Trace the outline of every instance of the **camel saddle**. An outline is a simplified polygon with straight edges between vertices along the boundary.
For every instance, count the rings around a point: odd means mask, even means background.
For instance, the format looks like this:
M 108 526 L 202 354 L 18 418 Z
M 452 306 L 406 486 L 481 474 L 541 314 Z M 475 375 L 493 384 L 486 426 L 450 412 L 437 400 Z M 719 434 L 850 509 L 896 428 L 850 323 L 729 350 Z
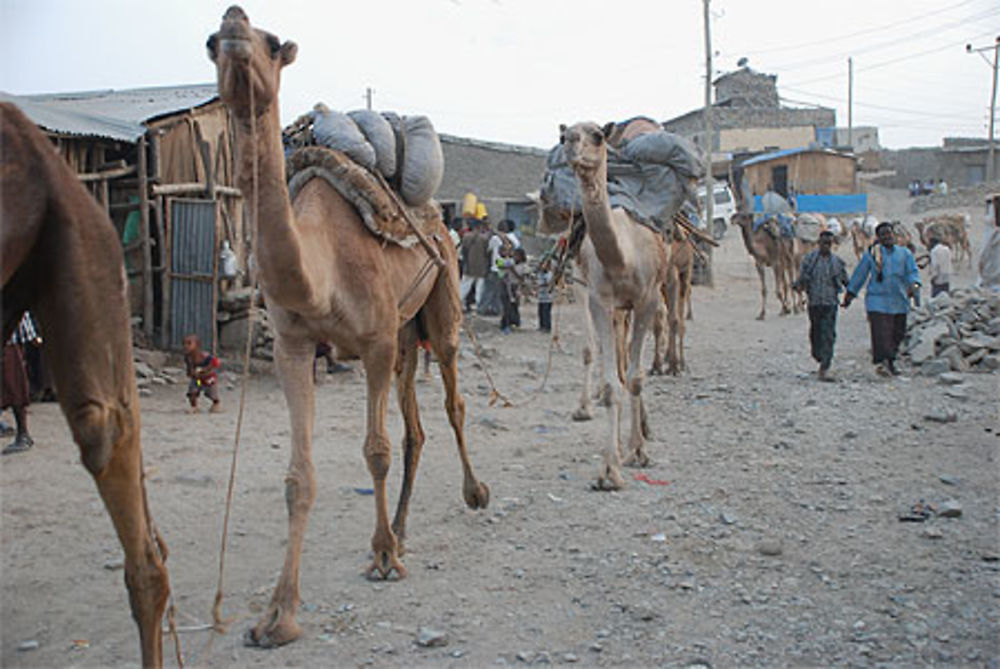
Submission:
M 301 188 L 315 177 L 325 180 L 343 197 L 355 207 L 367 229 L 379 239 L 407 248 L 419 244 L 419 237 L 412 226 L 416 227 L 425 237 L 435 237 L 440 230 L 441 213 L 436 202 L 432 200 L 417 206 L 408 206 L 381 175 L 368 170 L 355 162 L 343 152 L 320 146 L 307 146 L 297 150 L 288 157 L 286 167 L 290 200 L 294 200 Z

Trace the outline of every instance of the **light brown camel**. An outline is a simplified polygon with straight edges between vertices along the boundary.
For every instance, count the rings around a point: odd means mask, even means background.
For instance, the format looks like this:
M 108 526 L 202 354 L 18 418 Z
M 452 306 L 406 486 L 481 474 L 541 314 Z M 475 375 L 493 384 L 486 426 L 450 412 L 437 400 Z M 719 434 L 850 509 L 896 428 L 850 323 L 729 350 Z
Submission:
M 694 263 L 694 253 L 693 242 L 683 230 L 676 226 L 670 248 L 670 260 L 668 269 L 667 280 L 663 287 L 663 298 L 653 325 L 654 356 L 650 374 L 663 375 L 663 349 L 666 348 L 667 374 L 677 375 L 686 368 L 684 353 L 684 338 L 686 333 L 685 310 L 687 319 L 691 319 L 691 292 Z M 664 348 L 664 334 L 667 340 Z
M 926 218 L 914 224 L 923 245 L 929 249 L 931 239 L 936 238 L 954 251 L 956 265 L 960 263 L 964 257 L 971 269 L 972 265 L 972 255 L 968 232 L 968 224 L 965 216 L 960 214 L 946 214 Z
M 4 342 L 27 309 L 38 319 L 60 405 L 81 453 L 82 464 L 93 476 L 125 552 L 125 578 L 132 614 L 139 628 L 143 666 L 162 666 L 162 620 L 169 593 L 165 546 L 150 517 L 143 478 L 138 391 L 135 382 L 127 289 L 121 245 L 109 220 L 49 141 L 16 106 L 0 102 L 0 240 Z
M 875 237 L 867 232 L 863 225 L 862 219 L 857 219 L 850 225 L 850 233 L 852 240 L 853 249 L 858 260 L 862 257 L 867 250 L 875 241 Z
M 775 280 L 775 291 L 782 305 L 781 315 L 790 314 L 791 286 L 795 269 L 793 259 L 794 239 L 782 237 L 776 229 L 770 229 L 768 225 L 761 225 L 757 230 L 753 230 L 753 214 L 741 212 L 733 215 L 730 221 L 740 227 L 745 247 L 753 259 L 761 285 L 761 310 L 756 320 L 764 320 L 766 308 L 766 292 L 765 267 L 772 267 Z
M 582 198 L 582 212 L 586 227 L 586 235 L 579 253 L 582 277 L 587 286 L 583 296 L 590 323 L 598 338 L 603 378 L 602 394 L 608 401 L 608 434 L 601 467 L 594 485 L 597 490 L 620 489 L 624 484 L 620 469 L 622 463 L 621 428 L 622 383 L 617 372 L 614 318 L 616 310 L 628 310 L 632 313 L 628 347 L 629 351 L 625 385 L 630 397 L 631 426 L 626 465 L 648 466 L 642 426 L 642 381 L 641 354 L 644 341 L 661 301 L 661 287 L 666 279 L 669 249 L 661 234 L 636 222 L 623 208 L 611 209 L 607 192 L 607 135 L 614 130 L 614 124 L 609 124 L 603 129 L 591 121 L 560 128 L 566 158 L 576 177 Z M 589 389 L 585 387 L 579 411 L 589 410 Z M 589 379 L 589 368 L 593 357 L 584 352 L 585 379 Z
M 376 519 L 372 545 L 374 558 L 366 573 L 371 578 L 405 577 L 406 571 L 400 560 L 410 496 L 425 436 L 419 420 L 414 381 L 417 358 L 417 322 L 429 339 L 440 366 L 446 393 L 445 407 L 456 438 L 464 476 L 462 495 L 470 508 L 485 508 L 490 490 L 476 479 L 467 454 L 463 427 L 465 407 L 458 390 L 457 353 L 462 311 L 458 293 L 457 253 L 438 214 L 434 224 L 436 246 L 445 263 L 422 274 L 430 259 L 427 251 L 419 245 L 409 248 L 383 243 L 366 229 L 357 211 L 324 178 L 314 178 L 303 185 L 292 202 L 286 185 L 278 97 L 281 69 L 295 60 L 297 46 L 251 26 L 243 10 L 233 5 L 224 15 L 221 27 L 207 42 L 209 56 L 216 64 L 219 96 L 233 113 L 239 164 L 239 185 L 257 211 L 254 223 L 255 253 L 261 284 L 276 332 L 275 359 L 289 409 L 292 445 L 285 494 L 289 516 L 288 539 L 284 566 L 266 613 L 247 634 L 247 642 L 266 647 L 290 642 L 302 634 L 295 619 L 299 604 L 299 567 L 308 514 L 317 493 L 311 453 L 314 416 L 314 386 L 311 373 L 316 341 L 331 341 L 343 354 L 360 356 L 367 376 L 367 411 L 363 452 L 373 480 Z M 399 407 L 404 420 L 404 477 L 394 520 L 390 524 L 386 488 L 391 446 L 385 423 L 388 397 L 395 370 Z

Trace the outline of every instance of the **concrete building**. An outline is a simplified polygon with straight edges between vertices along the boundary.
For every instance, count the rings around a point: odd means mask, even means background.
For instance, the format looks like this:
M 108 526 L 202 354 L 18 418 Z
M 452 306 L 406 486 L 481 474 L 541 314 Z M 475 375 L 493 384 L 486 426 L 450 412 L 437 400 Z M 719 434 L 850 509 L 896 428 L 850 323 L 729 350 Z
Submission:
M 950 187 L 975 186 L 985 181 L 986 167 L 988 156 L 988 140 L 979 138 L 944 138 L 942 147 L 924 147 L 882 151 L 880 156 L 882 169 L 894 172 L 891 177 L 880 179 L 879 183 L 896 188 L 905 188 L 911 181 L 918 180 L 922 181 L 944 179 Z M 1000 175 L 1000 150 L 994 156 L 994 174 Z
M 823 107 L 809 108 L 794 108 L 781 105 L 776 86 L 776 75 L 763 74 L 744 66 L 738 70 L 722 75 L 714 81 L 715 101 L 712 106 L 712 122 L 714 130 L 711 146 L 713 154 L 749 154 L 802 147 L 817 141 L 822 129 L 833 129 L 836 125 L 835 110 Z M 703 149 L 710 144 L 704 138 L 704 110 L 700 108 L 663 122 L 664 129 L 690 138 Z
M 535 230 L 538 217 L 536 194 L 540 186 L 548 152 L 542 149 L 477 140 L 447 135 L 440 136 L 444 156 L 445 170 L 442 183 L 434 198 L 442 205 L 447 222 L 461 213 L 461 202 L 465 194 L 470 192 L 486 205 L 490 219 L 494 224 L 504 218 L 514 220 L 518 230 Z

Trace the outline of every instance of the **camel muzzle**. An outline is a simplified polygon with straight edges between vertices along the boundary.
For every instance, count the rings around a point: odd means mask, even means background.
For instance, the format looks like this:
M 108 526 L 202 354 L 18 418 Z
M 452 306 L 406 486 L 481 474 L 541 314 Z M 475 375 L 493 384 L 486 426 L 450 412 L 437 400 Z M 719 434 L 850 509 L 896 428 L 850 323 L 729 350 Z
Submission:
M 219 43 L 221 52 L 229 57 L 244 60 L 249 60 L 253 51 L 252 43 L 249 39 L 241 38 L 222 38 Z

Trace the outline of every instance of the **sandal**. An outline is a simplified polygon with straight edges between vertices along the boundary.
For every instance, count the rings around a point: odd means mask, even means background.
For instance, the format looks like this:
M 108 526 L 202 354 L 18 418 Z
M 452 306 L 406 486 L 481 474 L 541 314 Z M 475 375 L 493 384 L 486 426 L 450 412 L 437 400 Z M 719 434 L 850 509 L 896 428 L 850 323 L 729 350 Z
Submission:
M 33 445 L 33 439 L 29 436 L 23 435 L 17 438 L 0 452 L 0 455 L 5 455 L 28 451 Z

